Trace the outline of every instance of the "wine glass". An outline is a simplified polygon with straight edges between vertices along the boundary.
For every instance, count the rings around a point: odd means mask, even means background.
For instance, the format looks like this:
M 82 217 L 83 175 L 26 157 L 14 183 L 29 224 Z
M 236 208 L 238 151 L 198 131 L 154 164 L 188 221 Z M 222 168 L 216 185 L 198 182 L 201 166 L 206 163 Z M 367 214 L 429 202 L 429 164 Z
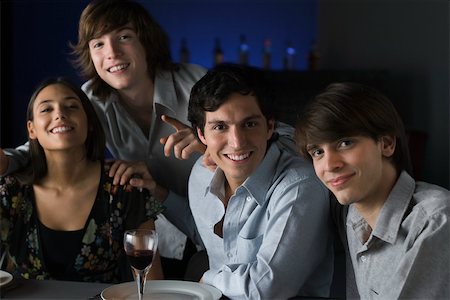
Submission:
M 125 231 L 124 236 L 124 248 L 135 277 L 137 284 L 139 300 L 142 300 L 146 281 L 146 277 L 152 265 L 153 258 L 157 250 L 158 238 L 157 231 L 145 229 L 134 229 Z

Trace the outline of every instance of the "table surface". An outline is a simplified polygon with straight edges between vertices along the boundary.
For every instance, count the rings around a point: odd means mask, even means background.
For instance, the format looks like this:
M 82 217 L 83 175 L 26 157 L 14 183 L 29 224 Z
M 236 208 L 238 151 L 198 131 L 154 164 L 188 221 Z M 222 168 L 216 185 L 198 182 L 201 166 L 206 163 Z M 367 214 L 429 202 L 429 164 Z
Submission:
M 17 286 L 10 288 L 2 288 L 1 298 L 4 299 L 85 299 L 101 299 L 100 294 L 102 290 L 112 285 L 111 284 L 97 283 L 79 282 L 48 280 L 21 280 L 14 279 Z

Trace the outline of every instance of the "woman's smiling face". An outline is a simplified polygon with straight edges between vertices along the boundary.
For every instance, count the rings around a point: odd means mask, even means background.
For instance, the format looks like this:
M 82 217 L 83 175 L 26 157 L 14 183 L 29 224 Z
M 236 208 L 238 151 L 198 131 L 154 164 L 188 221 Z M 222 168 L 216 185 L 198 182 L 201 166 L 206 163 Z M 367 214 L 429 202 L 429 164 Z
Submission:
M 40 91 L 34 101 L 33 106 L 33 120 L 27 121 L 28 132 L 31 139 L 37 139 L 41 145 L 45 150 L 62 150 L 73 147 L 82 147 L 83 149 L 87 137 L 88 125 L 87 117 L 79 97 L 69 88 L 62 84 L 51 84 Z

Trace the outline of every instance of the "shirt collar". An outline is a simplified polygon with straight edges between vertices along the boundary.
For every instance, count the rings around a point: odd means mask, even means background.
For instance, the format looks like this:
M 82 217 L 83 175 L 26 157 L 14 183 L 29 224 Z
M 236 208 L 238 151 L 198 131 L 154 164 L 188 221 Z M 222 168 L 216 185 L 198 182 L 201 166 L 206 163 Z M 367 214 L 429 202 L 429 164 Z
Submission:
M 377 219 L 375 230 L 372 231 L 372 235 L 391 244 L 395 243 L 399 232 L 399 229 L 404 218 L 405 211 L 407 210 L 413 195 L 415 187 L 415 180 L 404 170 L 400 175 L 383 206 Z M 358 231 L 361 230 L 361 235 L 363 235 L 365 231 L 370 229 L 367 223 L 356 210 L 353 205 L 350 205 L 348 214 L 347 225 Z M 364 237 L 360 237 L 361 240 Z M 355 229 L 360 228 L 359 230 Z
M 402 222 L 404 218 L 404 215 L 410 204 L 415 188 L 415 180 L 404 170 L 400 175 L 382 208 L 377 220 L 376 226 L 373 234 L 389 243 L 394 243 L 397 237 Z
M 171 115 L 175 117 L 177 116 L 177 95 L 176 91 L 175 82 L 173 78 L 173 74 L 171 71 L 163 70 L 158 70 L 155 75 L 154 88 L 154 100 L 156 115 L 167 114 L 167 109 L 169 109 L 172 114 Z

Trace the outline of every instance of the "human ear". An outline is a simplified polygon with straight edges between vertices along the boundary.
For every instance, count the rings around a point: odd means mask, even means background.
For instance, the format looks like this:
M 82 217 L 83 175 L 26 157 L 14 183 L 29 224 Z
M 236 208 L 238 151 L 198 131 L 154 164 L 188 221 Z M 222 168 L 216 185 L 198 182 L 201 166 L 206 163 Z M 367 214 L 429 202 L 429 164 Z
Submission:
M 196 130 L 197 130 L 197 134 L 201 142 L 205 145 L 207 145 L 207 143 L 203 133 L 200 128 L 197 127 Z
M 394 154 L 396 146 L 396 138 L 395 136 L 391 136 L 387 135 L 389 136 L 382 136 L 380 140 L 381 144 L 381 148 L 383 156 L 387 157 L 391 157 Z
M 27 121 L 27 125 L 28 133 L 30 139 L 35 139 L 37 138 L 36 135 L 33 122 L 31 121 Z
M 273 133 L 275 129 L 275 120 L 273 119 L 271 119 L 267 121 L 268 125 L 267 140 L 269 140 L 271 138 Z

